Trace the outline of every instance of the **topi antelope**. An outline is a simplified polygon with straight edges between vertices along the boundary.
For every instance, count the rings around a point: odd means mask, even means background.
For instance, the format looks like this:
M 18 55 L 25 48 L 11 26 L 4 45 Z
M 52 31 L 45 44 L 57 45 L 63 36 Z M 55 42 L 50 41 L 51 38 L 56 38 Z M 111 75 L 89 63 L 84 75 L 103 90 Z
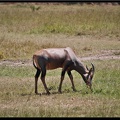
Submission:
M 37 86 L 38 78 L 41 72 L 41 80 L 48 95 L 49 93 L 50 95 L 49 89 L 48 89 L 45 81 L 46 71 L 47 70 L 55 69 L 61 67 L 62 69 L 61 76 L 61 80 L 59 85 L 58 92 L 61 93 L 62 81 L 63 83 L 65 73 L 67 70 L 67 73 L 71 81 L 72 85 L 73 92 L 74 91 L 76 91 L 73 80 L 73 75 L 72 77 L 71 71 L 74 70 L 78 72 L 82 77 L 87 86 L 92 90 L 91 85 L 92 87 L 92 80 L 94 73 L 95 69 L 93 64 L 91 62 L 92 68 L 89 70 L 87 66 L 85 68 L 84 66 L 78 58 L 70 47 L 66 47 L 68 48 L 53 48 L 43 49 L 39 51 L 36 52 L 33 56 L 33 64 L 34 66 L 37 70 L 35 77 L 35 93 L 38 94 Z

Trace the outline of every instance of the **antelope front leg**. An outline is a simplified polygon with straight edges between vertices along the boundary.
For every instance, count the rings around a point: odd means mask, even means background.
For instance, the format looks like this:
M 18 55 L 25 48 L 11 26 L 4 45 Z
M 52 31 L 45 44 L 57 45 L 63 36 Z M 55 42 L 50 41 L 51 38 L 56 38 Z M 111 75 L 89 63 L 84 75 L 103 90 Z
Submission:
M 67 71 L 67 72 L 72 84 L 72 88 L 74 92 L 75 91 L 76 93 L 77 89 L 76 91 L 73 80 L 73 75 L 72 77 L 71 71 Z

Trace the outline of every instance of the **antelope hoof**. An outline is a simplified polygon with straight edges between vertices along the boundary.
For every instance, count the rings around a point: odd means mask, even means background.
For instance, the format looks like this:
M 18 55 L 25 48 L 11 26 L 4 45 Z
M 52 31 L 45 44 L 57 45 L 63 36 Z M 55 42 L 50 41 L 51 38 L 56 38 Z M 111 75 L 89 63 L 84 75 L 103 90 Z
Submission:
M 59 89 L 58 93 L 62 94 L 62 93 Z
M 93 92 L 93 89 L 91 89 L 91 92 Z
M 49 95 L 52 93 L 48 92 L 45 94 Z
M 75 92 L 77 92 L 77 90 L 75 89 L 72 90 Z

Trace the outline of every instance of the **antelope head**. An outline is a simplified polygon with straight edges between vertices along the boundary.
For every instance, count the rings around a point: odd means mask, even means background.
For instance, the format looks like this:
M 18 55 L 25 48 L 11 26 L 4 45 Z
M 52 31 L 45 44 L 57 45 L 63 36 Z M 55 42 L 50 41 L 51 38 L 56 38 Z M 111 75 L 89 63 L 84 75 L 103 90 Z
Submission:
M 87 65 L 86 67 L 88 71 L 88 74 L 87 74 L 85 82 L 88 88 L 89 87 L 91 90 L 92 92 L 92 79 L 94 75 L 95 69 L 94 65 L 91 63 L 92 67 L 93 68 L 88 69 Z

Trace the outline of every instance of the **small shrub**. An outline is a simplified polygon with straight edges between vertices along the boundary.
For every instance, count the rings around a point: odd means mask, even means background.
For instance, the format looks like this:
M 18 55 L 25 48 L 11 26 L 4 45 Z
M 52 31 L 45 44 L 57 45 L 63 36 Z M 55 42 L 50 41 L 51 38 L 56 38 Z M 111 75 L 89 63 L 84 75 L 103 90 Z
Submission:
M 114 52 L 115 55 L 120 55 L 120 52 Z
M 88 47 L 84 47 L 83 50 L 86 51 L 92 51 L 92 48 Z
M 30 7 L 33 12 L 40 9 L 40 5 L 39 7 L 36 7 L 32 5 Z

